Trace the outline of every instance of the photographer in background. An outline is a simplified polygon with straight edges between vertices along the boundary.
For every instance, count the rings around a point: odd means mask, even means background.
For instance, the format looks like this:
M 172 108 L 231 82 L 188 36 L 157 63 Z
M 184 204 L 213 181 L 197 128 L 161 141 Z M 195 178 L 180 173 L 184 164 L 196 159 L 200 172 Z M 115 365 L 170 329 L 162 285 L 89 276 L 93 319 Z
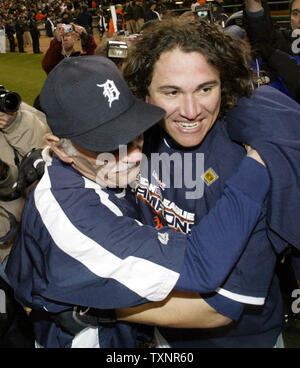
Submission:
M 299 44 L 296 43 L 294 48 L 293 43 L 296 39 L 296 31 L 300 29 L 300 0 L 290 0 L 289 7 L 290 24 L 288 29 L 280 30 L 275 29 L 268 4 L 266 0 L 245 0 L 245 9 L 244 14 L 247 26 L 247 31 L 250 41 L 257 44 L 260 43 L 268 44 L 274 48 L 278 49 L 291 55 L 299 55 Z
M 5 260 L 9 252 L 15 231 L 12 227 L 20 220 L 22 210 L 24 202 L 24 198 L 12 199 L 11 194 L 13 185 L 17 178 L 18 174 L 18 165 L 25 154 L 35 147 L 40 147 L 43 143 L 44 136 L 50 131 L 43 113 L 24 103 L 21 103 L 21 98 L 17 93 L 6 91 L 4 87 L 0 85 L 0 144 L 1 148 L 0 157 L 0 206 L 1 210 L 0 233 L 0 275 L 5 276 L 3 272 Z
M 30 326 L 25 313 L 22 308 L 13 298 L 13 294 L 8 280 L 4 271 L 12 245 L 18 230 L 18 223 L 20 220 L 25 200 L 24 196 L 15 199 L 11 196 L 13 184 L 17 180 L 18 174 L 18 165 L 24 155 L 35 147 L 39 147 L 43 144 L 45 135 L 50 132 L 44 115 L 25 103 L 21 103 L 21 99 L 19 95 L 13 92 L 6 91 L 4 87 L 0 85 L 0 145 L 1 149 L 0 154 L 0 289 L 5 292 L 6 302 L 6 309 L 5 313 L 1 313 L 0 326 L 0 347 L 32 347 L 33 341 L 30 340 Z
M 224 30 L 225 33 L 233 34 L 245 42 L 245 47 L 251 52 L 251 59 L 249 63 L 254 73 L 254 83 L 255 87 L 267 84 L 292 98 L 298 102 L 300 102 L 300 64 L 297 64 L 296 60 L 286 53 L 280 50 L 272 48 L 269 44 L 265 43 L 258 44 L 250 40 L 247 33 L 248 29 L 243 17 L 243 11 L 238 11 L 229 17 L 226 22 L 226 27 Z M 269 50 L 271 51 L 269 55 Z
M 289 8 L 290 24 L 289 29 L 278 30 L 274 27 L 269 8 L 266 0 L 245 0 L 244 24 L 252 47 L 259 51 L 272 72 L 280 76 L 286 85 L 288 94 L 300 104 L 300 48 L 299 44 L 300 24 L 300 0 L 291 0 L 289 4 Z
M 50 44 L 42 61 L 42 66 L 44 70 L 47 74 L 62 60 L 66 57 L 76 57 L 82 55 L 93 55 L 95 50 L 97 46 L 95 41 L 93 35 L 87 33 L 86 29 L 73 23 L 67 24 L 58 23 L 54 33 L 55 36 L 53 40 L 51 40 Z M 81 39 L 83 44 L 83 52 L 77 51 L 74 48 L 75 39 L 73 38 L 78 35 Z

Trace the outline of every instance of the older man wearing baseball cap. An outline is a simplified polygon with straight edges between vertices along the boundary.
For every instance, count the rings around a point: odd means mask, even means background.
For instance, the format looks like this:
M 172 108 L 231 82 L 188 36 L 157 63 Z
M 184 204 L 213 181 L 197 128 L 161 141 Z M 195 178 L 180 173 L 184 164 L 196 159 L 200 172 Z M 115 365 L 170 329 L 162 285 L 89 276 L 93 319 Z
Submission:
M 216 205 L 214 211 L 187 236 L 168 228 L 155 229 L 141 224 L 133 193 L 128 185 L 136 179 L 142 157 L 143 132 L 162 119 L 165 114 L 164 110 L 136 99 L 130 91 L 117 68 L 109 59 L 99 56 L 64 59 L 49 75 L 41 91 L 41 103 L 53 134 L 46 139 L 52 153 L 43 152 L 46 163 L 44 175 L 29 196 L 24 210 L 20 233 L 10 257 L 7 272 L 18 300 L 32 310 L 37 344 L 46 347 L 137 347 L 141 341 L 136 329 L 122 322 L 116 322 L 113 308 L 123 308 L 165 299 L 172 289 L 205 292 L 213 291 L 224 279 L 242 251 L 245 242 L 257 221 L 269 184 L 268 173 L 264 166 L 248 157 L 224 190 L 226 194 Z M 225 238 L 230 247 L 224 248 Z M 192 272 L 193 278 L 186 277 Z

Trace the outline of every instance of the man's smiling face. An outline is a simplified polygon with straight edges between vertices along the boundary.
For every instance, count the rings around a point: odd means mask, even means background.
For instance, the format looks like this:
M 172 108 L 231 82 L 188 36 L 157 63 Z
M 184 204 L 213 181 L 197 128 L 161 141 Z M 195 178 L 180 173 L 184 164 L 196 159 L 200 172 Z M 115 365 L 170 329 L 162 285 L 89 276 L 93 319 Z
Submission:
M 184 52 L 178 48 L 162 53 L 159 59 L 154 66 L 153 77 L 148 90 L 149 94 L 145 100 L 166 110 L 166 115 L 163 124 L 165 131 L 180 145 L 184 147 L 192 147 L 201 143 L 217 119 L 220 110 L 221 100 L 221 85 L 219 73 L 213 66 L 209 64 L 204 56 L 199 52 Z

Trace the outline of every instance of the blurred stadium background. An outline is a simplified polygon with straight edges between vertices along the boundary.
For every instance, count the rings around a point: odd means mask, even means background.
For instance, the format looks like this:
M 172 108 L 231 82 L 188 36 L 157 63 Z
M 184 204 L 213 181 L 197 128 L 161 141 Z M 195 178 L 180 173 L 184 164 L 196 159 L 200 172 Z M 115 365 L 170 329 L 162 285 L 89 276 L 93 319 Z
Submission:
M 46 75 L 41 66 L 41 62 L 43 54 L 32 54 L 32 45 L 25 47 L 26 53 L 8 53 L 0 53 L 0 84 L 4 85 L 6 89 L 18 92 L 24 101 L 32 105 L 35 98 L 39 93 L 46 77 Z M 268 1 L 270 7 L 273 20 L 279 28 L 287 28 L 289 23 L 288 8 L 288 1 Z M 175 15 L 179 15 L 184 12 L 190 10 L 190 0 L 166 0 L 162 2 L 167 5 L 167 12 L 171 12 Z M 223 5 L 225 13 L 229 16 L 235 12 L 241 10 L 243 5 L 243 1 L 237 0 L 224 0 Z M 39 27 L 41 36 L 40 39 L 40 50 L 44 53 L 47 49 L 51 40 L 45 33 L 45 22 L 40 22 Z M 97 26 L 98 18 L 95 14 L 93 17 L 93 30 L 96 43 L 99 45 L 101 41 Z M 76 50 L 81 50 L 81 44 L 79 39 L 76 43 Z M 9 50 L 8 41 L 6 47 L 6 51 Z

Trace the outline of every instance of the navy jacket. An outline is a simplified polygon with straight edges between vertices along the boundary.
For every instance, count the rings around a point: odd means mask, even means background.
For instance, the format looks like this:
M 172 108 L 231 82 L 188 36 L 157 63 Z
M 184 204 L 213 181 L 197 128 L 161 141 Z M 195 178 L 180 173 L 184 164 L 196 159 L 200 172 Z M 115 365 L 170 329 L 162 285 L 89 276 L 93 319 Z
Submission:
M 271 180 L 271 193 L 268 201 L 266 214 L 268 235 L 279 254 L 289 243 L 300 250 L 300 228 L 299 224 L 300 206 L 300 105 L 292 99 L 271 87 L 263 86 L 254 92 L 252 98 L 241 98 L 236 107 L 229 112 L 227 117 L 228 131 L 231 138 L 235 141 L 249 144 L 256 149 L 267 164 Z

